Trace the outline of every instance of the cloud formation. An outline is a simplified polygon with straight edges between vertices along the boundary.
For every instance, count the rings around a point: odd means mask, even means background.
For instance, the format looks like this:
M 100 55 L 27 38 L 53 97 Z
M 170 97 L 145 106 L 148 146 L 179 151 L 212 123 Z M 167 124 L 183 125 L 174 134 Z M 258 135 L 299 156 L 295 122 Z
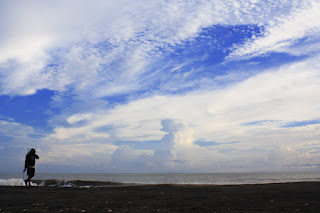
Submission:
M 14 1 L 0 2 L 0 28 L 3 33 L 0 37 L 0 100 L 8 100 L 0 106 L 0 152 L 6 152 L 11 156 L 23 146 L 33 146 L 46 157 L 41 158 L 43 171 L 58 170 L 67 161 L 67 168 L 76 171 L 155 171 L 200 171 L 204 172 L 272 170 L 306 168 L 319 160 L 319 122 L 319 118 L 320 100 L 315 91 L 320 91 L 319 56 L 320 4 L 318 0 L 295 1 L 250 0 L 134 1 L 42 1 Z M 40 104 L 21 110 L 10 106 L 28 104 L 27 99 L 32 97 Z M 144 143 L 158 141 L 161 146 L 143 149 Z M 27 117 L 28 111 L 39 112 L 39 118 Z M 143 144 L 137 150 L 130 142 Z M 199 146 L 196 142 L 200 140 L 209 146 Z M 40 97 L 40 91 L 50 91 Z M 26 97 L 18 102 L 16 97 Z M 3 108 L 8 102 L 14 104 Z M 44 122 L 46 127 L 40 128 Z
M 37 90 L 45 88 L 58 91 L 65 91 L 70 85 L 78 96 L 103 96 L 137 90 L 141 89 L 138 76 L 147 71 L 146 67 L 156 59 L 176 45 L 196 37 L 201 29 L 213 25 L 263 24 L 273 19 L 275 15 L 288 13 L 292 8 L 302 6 L 297 2 L 288 3 L 280 1 L 275 4 L 271 1 L 208 1 L 166 2 L 159 1 L 147 2 L 143 1 L 129 2 L 104 2 L 98 0 L 89 4 L 84 1 L 71 1 L 67 3 L 63 1 L 48 2 L 44 1 L 19 2 L 19 6 L 13 1 L 3 3 L 2 12 L 8 22 L 1 22 L 0 27 L 6 32 L 0 42 L 1 52 L 0 58 L 1 66 L 1 94 L 26 95 L 34 94 Z M 305 27 L 302 31 L 310 29 Z M 264 13 L 260 13 L 263 7 Z

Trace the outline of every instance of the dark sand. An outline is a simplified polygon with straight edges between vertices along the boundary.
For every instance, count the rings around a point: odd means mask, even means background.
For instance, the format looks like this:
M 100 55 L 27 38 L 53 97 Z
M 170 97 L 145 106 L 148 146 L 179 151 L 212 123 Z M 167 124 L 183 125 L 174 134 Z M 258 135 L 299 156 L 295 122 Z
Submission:
M 278 184 L 244 185 L 223 186 L 215 185 L 153 185 L 125 186 L 117 185 L 106 187 L 80 188 L 67 188 L 47 186 L 29 187 L 16 187 L 4 186 L 0 187 L 0 212 L 320 212 L 320 182 L 309 182 L 305 183 L 288 183 Z

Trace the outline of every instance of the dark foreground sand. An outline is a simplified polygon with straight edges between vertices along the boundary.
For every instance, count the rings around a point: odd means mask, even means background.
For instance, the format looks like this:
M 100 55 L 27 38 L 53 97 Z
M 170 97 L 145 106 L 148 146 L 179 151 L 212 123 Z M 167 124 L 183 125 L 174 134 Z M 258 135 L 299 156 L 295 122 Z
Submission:
M 254 185 L 237 185 L 229 186 L 207 185 L 160 185 L 118 186 L 88 188 L 66 188 L 45 186 L 31 187 L 0 187 L 0 212 L 320 212 L 320 182 L 309 182 L 307 183 L 292 183 L 276 184 Z

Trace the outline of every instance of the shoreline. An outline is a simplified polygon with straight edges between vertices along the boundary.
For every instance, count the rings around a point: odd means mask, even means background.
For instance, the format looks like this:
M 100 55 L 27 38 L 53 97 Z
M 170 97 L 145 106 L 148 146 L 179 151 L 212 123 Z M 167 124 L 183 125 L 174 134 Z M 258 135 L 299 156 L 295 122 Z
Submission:
M 119 186 L 117 187 L 134 186 L 159 186 L 163 185 L 180 186 L 232 186 L 255 185 L 259 185 L 280 184 L 287 184 L 310 183 L 319 183 L 320 185 L 320 181 L 302 181 L 286 182 L 254 183 L 237 183 L 223 184 L 201 183 L 131 183 L 127 182 L 123 183 L 121 182 L 103 181 L 81 180 L 75 180 L 53 179 L 49 179 L 45 180 L 35 179 L 36 180 L 32 180 L 32 183 L 38 184 L 37 185 L 33 187 L 60 187 L 77 188 L 86 187 L 90 188 L 109 187 L 114 187 Z M 19 187 L 22 185 L 17 185 L 15 186 Z M 24 187 L 26 186 L 21 186 Z
M 124 185 L 85 188 L 75 187 L 54 187 L 46 186 L 36 187 L 14 186 L 0 186 L 0 212 L 280 212 L 315 212 L 320 209 L 320 182 L 297 182 L 291 183 L 250 184 L 240 185 L 196 185 L 183 184 L 133 185 L 128 186 Z

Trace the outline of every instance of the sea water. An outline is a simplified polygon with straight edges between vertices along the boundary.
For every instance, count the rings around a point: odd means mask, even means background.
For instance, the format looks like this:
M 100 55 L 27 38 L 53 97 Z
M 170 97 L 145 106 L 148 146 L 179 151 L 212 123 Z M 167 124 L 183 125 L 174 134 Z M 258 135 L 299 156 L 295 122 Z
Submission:
M 320 172 L 280 172 L 278 173 L 200 173 L 158 174 L 142 174 L 140 173 L 136 174 L 122 173 L 118 174 L 102 173 L 37 173 L 33 179 L 42 180 L 55 180 L 74 181 L 76 180 L 109 182 L 127 184 L 208 184 L 223 185 L 246 184 L 280 183 L 289 182 L 320 182 Z M 0 185 L 6 185 L 15 186 L 24 185 L 23 180 L 23 173 L 0 173 Z

